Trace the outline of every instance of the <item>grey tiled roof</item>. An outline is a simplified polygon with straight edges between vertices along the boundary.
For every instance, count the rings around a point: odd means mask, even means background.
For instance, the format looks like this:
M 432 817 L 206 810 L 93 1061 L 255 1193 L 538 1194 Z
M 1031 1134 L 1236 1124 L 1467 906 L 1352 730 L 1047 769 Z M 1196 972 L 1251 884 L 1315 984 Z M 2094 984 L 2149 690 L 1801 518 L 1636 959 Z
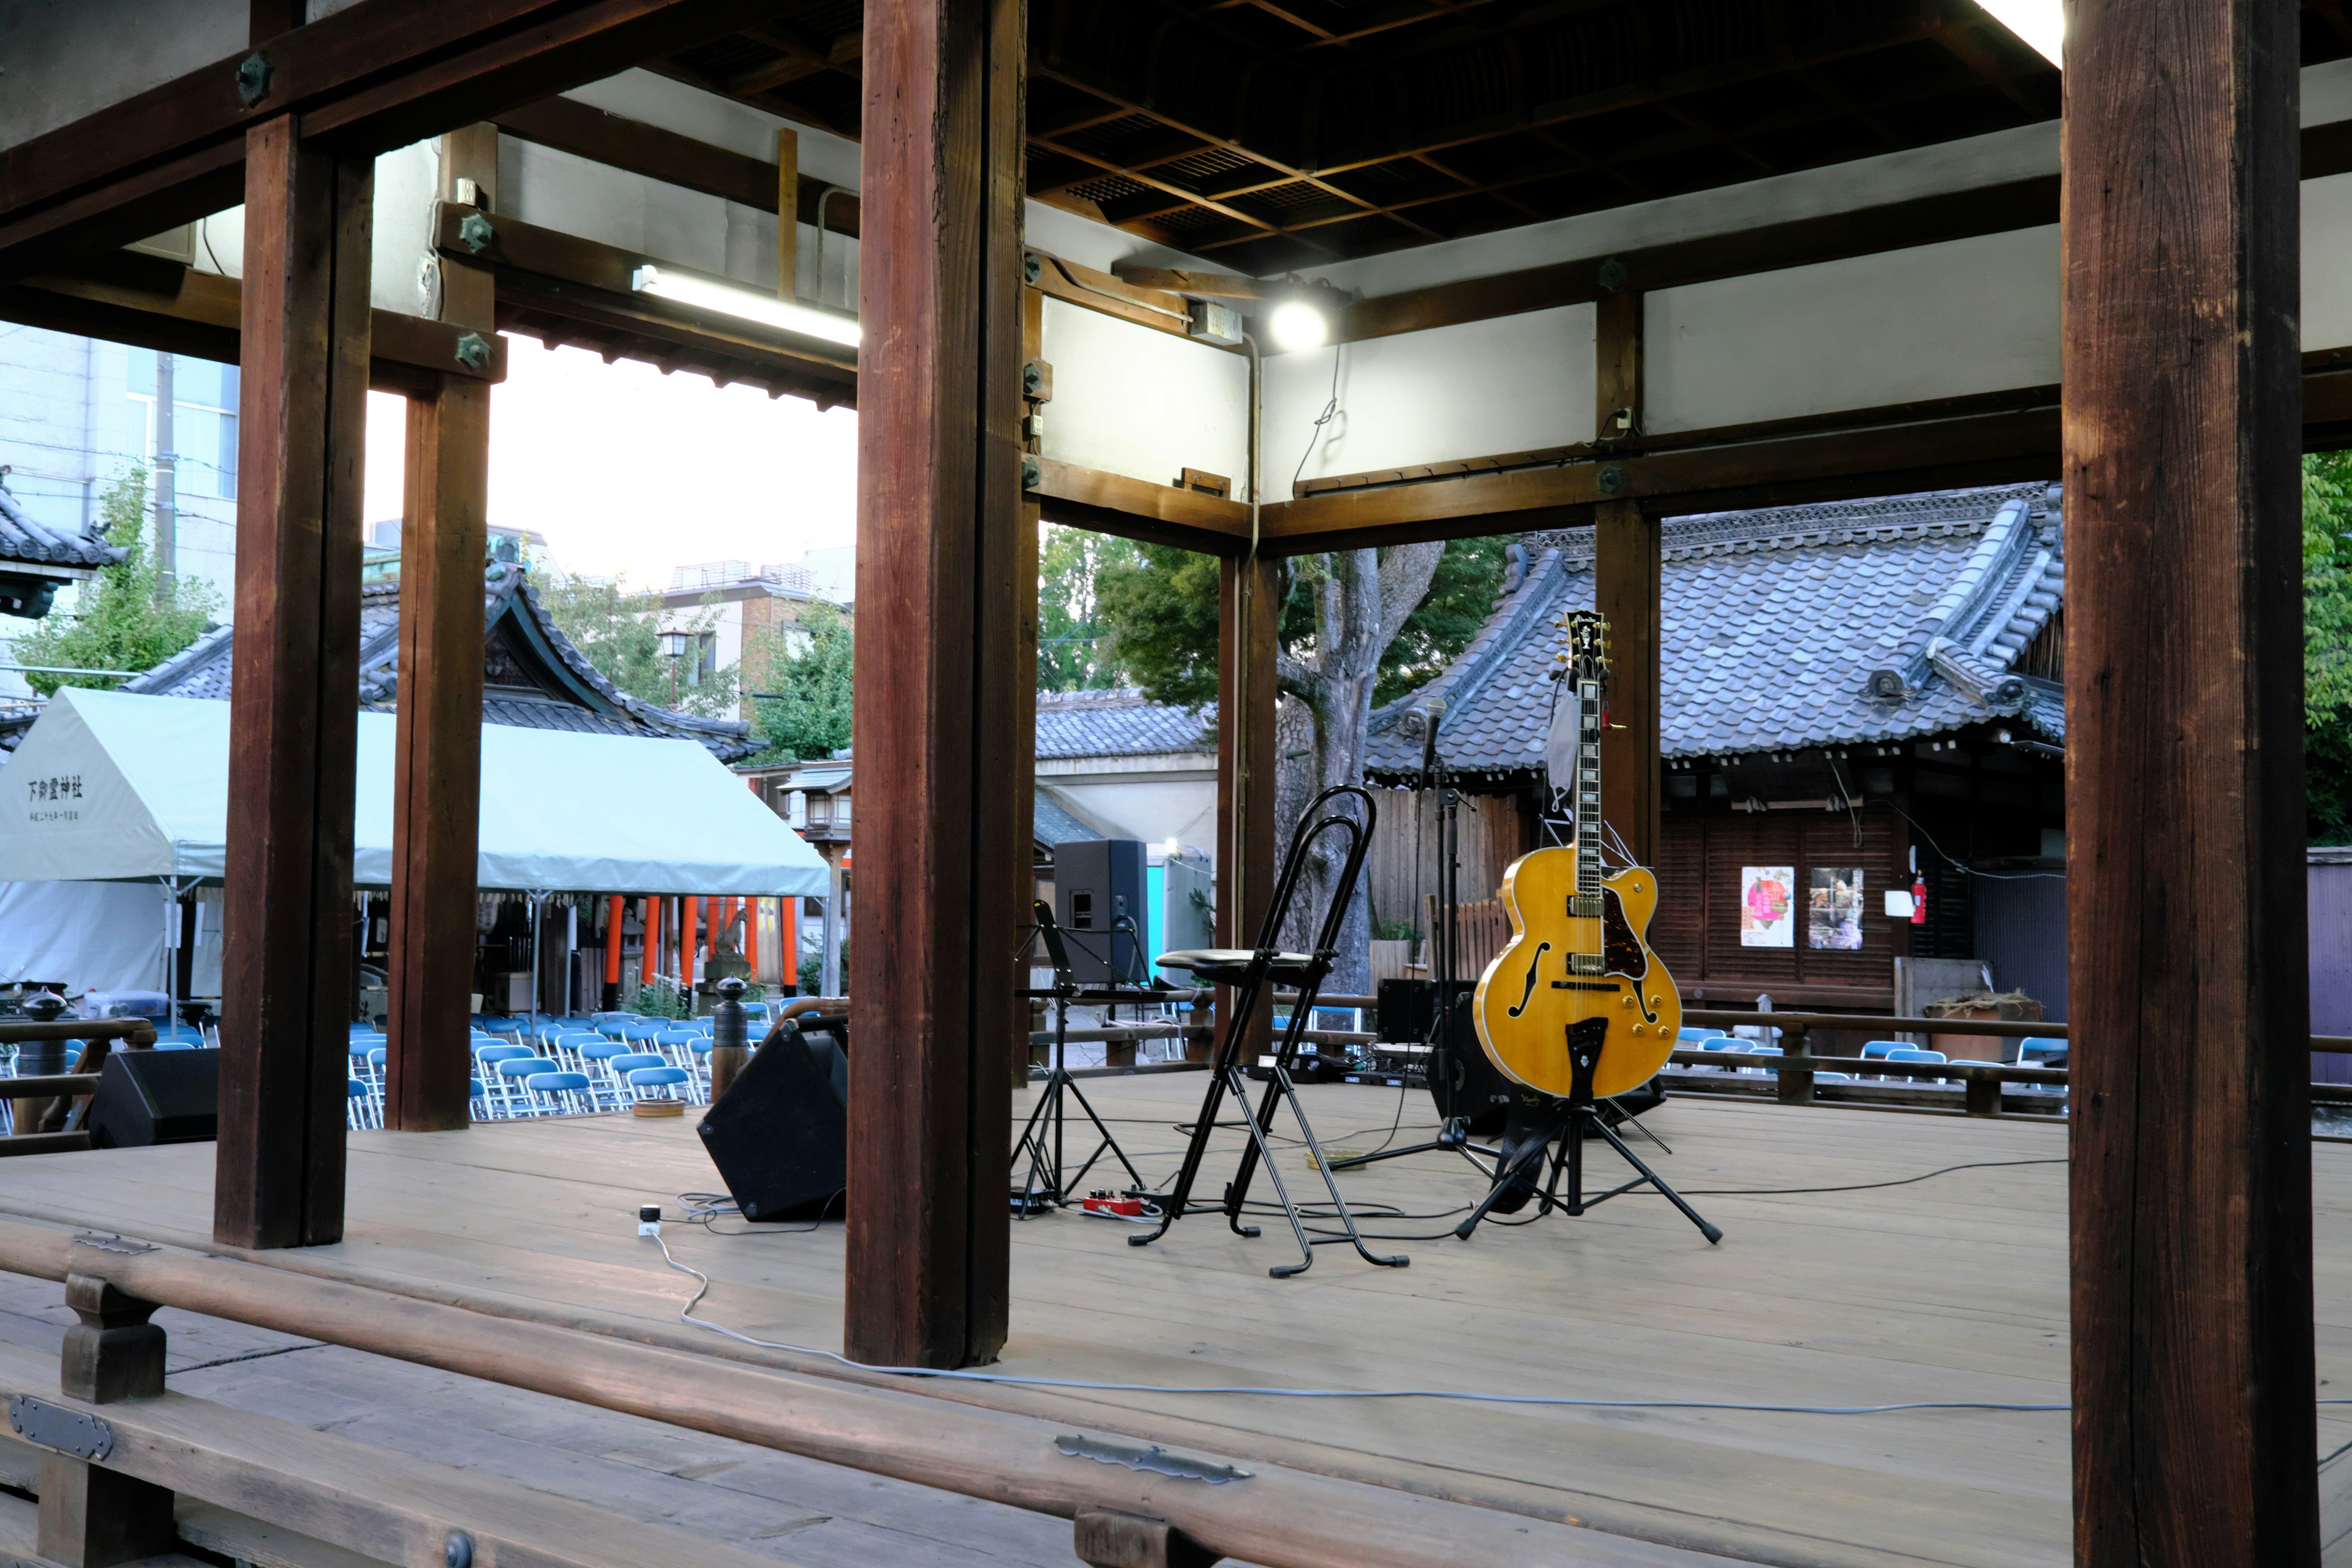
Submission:
M 530 657 L 543 665 L 556 690 L 542 692 L 495 687 L 484 692 L 483 721 L 512 726 L 621 735 L 693 739 L 727 762 L 738 761 L 760 749 L 744 721 L 697 718 L 661 709 L 618 691 L 551 621 L 522 567 L 509 565 L 493 571 L 485 580 L 485 625 L 494 633 L 509 616 Z M 363 587 L 361 605 L 360 700 L 364 709 L 391 712 L 397 705 L 399 586 L 396 581 Z M 230 695 L 233 626 L 224 626 L 123 686 L 127 691 L 224 700 Z
M 2058 607 L 2063 586 L 2063 542 L 2053 492 L 2035 484 L 1678 518 L 1664 524 L 1662 752 L 1673 758 L 1921 738 L 1994 717 L 2021 719 L 2054 742 L 2063 737 L 2059 688 L 2011 672 L 2017 658 Z M 1563 614 L 1593 605 L 1592 532 L 1588 527 L 1528 537 L 1526 580 L 1501 602 L 1468 647 L 1436 680 L 1374 713 L 1367 771 L 1392 778 L 1418 769 L 1420 744 L 1402 732 L 1400 720 L 1430 695 L 1445 700 L 1440 750 L 1454 769 L 1505 776 L 1541 767 Z
M 59 530 L 31 519 L 6 489 L 0 487 L 0 564 L 15 563 L 96 568 L 120 563 L 126 552 L 107 542 L 98 532 L 82 529 Z
M 1103 837 L 1099 831 L 1073 814 L 1044 789 L 1037 789 L 1033 795 L 1033 837 L 1037 844 L 1049 847 L 1068 842 L 1095 839 Z
M 1215 749 L 1214 704 L 1196 709 L 1151 702 L 1139 690 L 1116 689 L 1038 694 L 1034 754 L 1040 759 L 1151 755 L 1210 752 Z

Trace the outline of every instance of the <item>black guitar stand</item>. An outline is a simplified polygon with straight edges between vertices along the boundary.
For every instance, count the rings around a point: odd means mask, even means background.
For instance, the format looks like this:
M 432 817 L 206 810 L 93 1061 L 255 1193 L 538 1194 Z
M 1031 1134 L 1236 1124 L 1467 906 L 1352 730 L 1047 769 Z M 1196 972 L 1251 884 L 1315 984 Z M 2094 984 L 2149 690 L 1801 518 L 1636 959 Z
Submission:
M 1301 1261 L 1268 1269 L 1278 1279 L 1311 1268 L 1314 1246 L 1347 1240 L 1369 1264 L 1405 1268 L 1409 1258 L 1371 1253 L 1332 1179 L 1331 1170 L 1300 1103 L 1289 1071 L 1330 963 L 1377 818 L 1370 793 L 1356 785 L 1336 785 L 1320 793 L 1301 816 L 1254 950 L 1200 950 L 1162 954 L 1158 966 L 1189 970 L 1196 979 L 1234 987 L 1234 1004 L 1211 1068 L 1211 1083 L 1172 1191 L 1159 1197 L 1160 1223 L 1150 1234 L 1129 1237 L 1131 1246 L 1157 1242 L 1185 1212 L 1226 1095 L 1245 1109 L 1249 1094 L 1240 1057 L 1254 1014 L 1271 984 L 1290 984 L 1297 991 L 1257 1110 L 1244 1123 L 1249 1135 L 1236 1176 L 1226 1187 L 1222 1205 L 1234 1233 L 1255 1238 L 1260 1228 L 1241 1222 L 1249 1188 L 1261 1160 L 1301 1250 Z M 1281 952 L 1276 942 L 1309 852 L 1327 830 L 1345 835 L 1349 852 L 1312 953 Z M 1286 1102 L 1345 1234 L 1310 1237 L 1280 1175 L 1268 1141 L 1277 1105 Z M 1335 810 L 1324 815 L 1326 805 L 1349 795 L 1361 803 L 1361 822 Z
M 1037 938 L 1045 942 L 1054 971 L 1055 1036 L 1052 1066 L 1013 1155 L 1016 1170 L 1025 1155 L 1028 1171 L 1024 1185 L 1010 1195 L 1014 1212 L 1024 1216 L 1065 1204 L 1107 1152 L 1125 1169 L 1133 1189 L 1141 1189 L 1144 1181 L 1066 1068 L 1066 1012 L 1070 1002 L 1080 993 L 1063 939 L 1049 905 L 1039 900 L 1034 905 Z M 1067 1100 L 1074 1099 L 1100 1141 L 1074 1173 L 1067 1168 L 1065 1146 Z
M 1572 1086 L 1568 1100 L 1552 1101 L 1532 1136 L 1517 1143 L 1497 1173 L 1491 1191 L 1454 1233 L 1465 1240 L 1505 1199 L 1533 1187 L 1549 1152 L 1549 1175 L 1537 1194 L 1543 1213 L 1555 1209 L 1575 1217 L 1605 1200 L 1649 1184 L 1670 1201 L 1713 1245 L 1720 1242 L 1723 1233 L 1699 1215 L 1681 1195 L 1640 1160 L 1604 1119 L 1592 1095 L 1593 1078 L 1606 1039 L 1607 1019 L 1591 1018 L 1570 1026 L 1568 1032 Z M 1638 1174 L 1635 1179 L 1587 1198 L 1583 1190 L 1583 1146 L 1588 1132 L 1604 1139 Z M 1558 1193 L 1564 1172 L 1568 1189 L 1564 1197 Z

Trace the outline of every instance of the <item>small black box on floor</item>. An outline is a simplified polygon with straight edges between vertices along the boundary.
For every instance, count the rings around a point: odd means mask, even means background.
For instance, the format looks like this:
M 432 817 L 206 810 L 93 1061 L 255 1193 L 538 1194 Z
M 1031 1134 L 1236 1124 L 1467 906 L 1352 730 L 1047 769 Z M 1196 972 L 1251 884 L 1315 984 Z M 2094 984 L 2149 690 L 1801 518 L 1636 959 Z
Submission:
M 1142 952 L 1149 936 L 1146 845 L 1140 840 L 1105 839 L 1064 842 L 1055 846 L 1055 921 L 1062 929 L 1075 976 L 1081 985 L 1097 986 L 1117 983 L 1142 984 L 1149 979 L 1150 955 Z
M 215 1140 L 217 1128 L 218 1048 L 113 1050 L 103 1062 L 100 1084 L 89 1108 L 86 1125 L 94 1148 L 121 1148 Z
M 841 1212 L 835 1201 L 845 1189 L 846 1062 L 842 1047 L 828 1032 L 801 1032 L 787 1026 L 775 1032 L 751 1057 L 724 1094 L 709 1106 L 697 1129 L 727 1189 L 749 1221 L 814 1219 Z

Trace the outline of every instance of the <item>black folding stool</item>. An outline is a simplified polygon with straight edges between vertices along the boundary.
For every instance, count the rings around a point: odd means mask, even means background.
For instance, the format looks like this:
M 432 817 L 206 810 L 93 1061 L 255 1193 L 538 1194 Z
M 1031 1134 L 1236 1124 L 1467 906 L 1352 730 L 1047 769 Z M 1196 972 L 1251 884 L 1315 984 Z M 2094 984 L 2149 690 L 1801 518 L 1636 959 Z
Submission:
M 1245 1108 L 1249 1098 L 1239 1058 L 1250 1022 L 1268 985 L 1278 983 L 1297 986 L 1297 994 L 1256 1112 L 1244 1121 L 1250 1139 L 1222 1205 L 1235 1234 L 1255 1238 L 1260 1229 L 1241 1223 L 1247 1193 L 1261 1158 L 1302 1251 L 1302 1261 L 1268 1270 L 1277 1279 L 1302 1272 L 1312 1265 L 1312 1246 L 1345 1239 L 1368 1263 L 1405 1268 L 1409 1258 L 1370 1253 L 1334 1182 L 1327 1160 L 1300 1104 L 1289 1070 L 1325 977 L 1337 953 L 1337 940 L 1358 880 L 1377 816 L 1372 797 L 1358 785 L 1336 785 L 1318 794 L 1301 817 L 1254 950 L 1192 950 L 1162 954 L 1158 966 L 1189 970 L 1196 980 L 1234 987 L 1234 1002 L 1212 1070 L 1211 1085 L 1193 1131 L 1173 1191 L 1157 1199 L 1161 1211 L 1157 1229 L 1128 1239 L 1139 1247 L 1160 1239 L 1185 1211 L 1225 1096 Z M 1312 953 L 1279 952 L 1276 942 L 1309 851 L 1326 831 L 1345 834 L 1349 852 Z M 1267 1142 L 1277 1104 L 1287 1102 L 1345 1234 L 1310 1238 L 1285 1186 Z M 1325 806 L 1341 795 L 1353 795 L 1361 805 L 1361 821 Z

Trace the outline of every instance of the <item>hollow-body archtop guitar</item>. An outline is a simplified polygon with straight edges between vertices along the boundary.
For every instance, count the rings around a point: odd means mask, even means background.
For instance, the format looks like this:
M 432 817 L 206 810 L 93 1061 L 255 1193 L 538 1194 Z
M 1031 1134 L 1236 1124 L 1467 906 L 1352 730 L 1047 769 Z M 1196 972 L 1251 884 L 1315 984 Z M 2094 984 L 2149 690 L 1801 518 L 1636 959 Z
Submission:
M 1575 844 L 1537 849 L 1513 862 L 1505 874 L 1503 896 L 1515 935 L 1479 979 L 1473 1008 L 1478 1037 L 1499 1071 L 1538 1093 L 1569 1098 L 1574 1081 L 1571 1045 L 1602 1040 L 1590 1091 L 1595 1099 L 1625 1092 L 1651 1079 L 1670 1058 L 1681 1024 L 1681 1000 L 1669 974 L 1645 940 L 1659 898 L 1654 871 L 1639 866 L 1602 874 L 1600 803 L 1601 701 L 1607 676 L 1605 625 L 1595 612 L 1579 612 L 1569 618 L 1568 669 L 1559 700 L 1575 705 Z

